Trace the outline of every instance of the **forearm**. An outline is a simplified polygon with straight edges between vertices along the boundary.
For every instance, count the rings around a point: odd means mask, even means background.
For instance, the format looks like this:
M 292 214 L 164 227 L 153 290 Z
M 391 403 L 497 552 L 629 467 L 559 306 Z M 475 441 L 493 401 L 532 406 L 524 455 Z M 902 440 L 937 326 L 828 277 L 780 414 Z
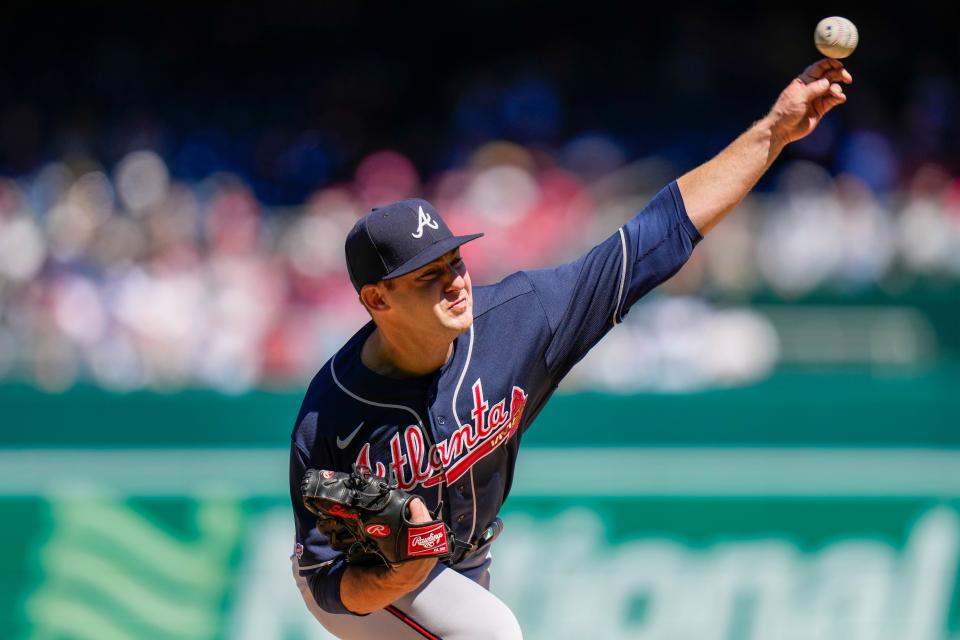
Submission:
M 740 203 L 775 160 L 786 144 L 774 133 L 772 119 L 768 116 L 756 123 L 715 157 L 679 178 L 677 182 L 688 216 L 703 236 L 712 228 Z
M 851 83 L 854 79 L 838 60 L 824 59 L 809 66 L 783 90 L 769 113 L 714 158 L 683 176 L 677 181 L 688 216 L 703 236 L 742 200 L 771 165 L 787 143 L 800 139 L 810 134 L 830 110 L 847 100 L 841 85 Z
M 393 567 L 382 566 L 372 567 L 350 566 L 343 575 L 340 587 L 340 596 L 344 607 L 357 614 L 366 614 L 383 608 L 420 586 L 428 576 L 437 561 L 431 558 L 412 561 Z

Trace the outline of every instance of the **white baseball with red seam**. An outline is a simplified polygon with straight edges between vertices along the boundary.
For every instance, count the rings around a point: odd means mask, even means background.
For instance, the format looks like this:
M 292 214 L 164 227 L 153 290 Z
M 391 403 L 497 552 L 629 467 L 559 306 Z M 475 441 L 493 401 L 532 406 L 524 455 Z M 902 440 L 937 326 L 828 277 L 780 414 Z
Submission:
M 827 57 L 835 59 L 845 58 L 852 54 L 858 43 L 859 37 L 857 28 L 850 20 L 837 16 L 822 19 L 816 26 L 814 38 L 816 48 Z

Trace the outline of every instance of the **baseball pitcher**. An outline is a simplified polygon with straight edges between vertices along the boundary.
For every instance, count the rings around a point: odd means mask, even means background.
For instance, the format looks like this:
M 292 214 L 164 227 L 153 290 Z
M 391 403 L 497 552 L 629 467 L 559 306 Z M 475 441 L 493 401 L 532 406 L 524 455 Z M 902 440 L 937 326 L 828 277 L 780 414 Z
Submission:
M 433 205 L 415 198 L 376 208 L 358 221 L 344 242 L 350 279 L 371 319 L 320 370 L 308 387 L 291 437 L 290 488 L 296 526 L 293 573 L 308 608 L 325 628 L 338 637 L 354 639 L 521 639 L 521 629 L 512 611 L 490 592 L 491 546 L 503 527 L 497 514 L 509 493 L 522 437 L 567 372 L 622 318 L 639 298 L 680 270 L 704 235 L 742 200 L 787 144 L 811 133 L 827 112 L 847 100 L 842 87 L 853 79 L 837 60 L 824 59 L 810 66 L 782 92 L 769 112 L 715 157 L 664 187 L 644 208 L 606 240 L 575 261 L 552 268 L 514 273 L 497 284 L 474 287 L 458 247 L 483 235 L 454 235 Z

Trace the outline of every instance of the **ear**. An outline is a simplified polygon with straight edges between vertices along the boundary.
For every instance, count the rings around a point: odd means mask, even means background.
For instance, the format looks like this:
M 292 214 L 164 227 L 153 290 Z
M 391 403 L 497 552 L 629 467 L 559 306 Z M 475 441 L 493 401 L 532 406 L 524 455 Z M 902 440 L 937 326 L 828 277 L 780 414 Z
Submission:
M 375 311 L 383 311 L 391 308 L 383 296 L 383 292 L 378 285 L 365 285 L 360 292 L 360 297 L 361 301 L 364 305 L 371 313 Z

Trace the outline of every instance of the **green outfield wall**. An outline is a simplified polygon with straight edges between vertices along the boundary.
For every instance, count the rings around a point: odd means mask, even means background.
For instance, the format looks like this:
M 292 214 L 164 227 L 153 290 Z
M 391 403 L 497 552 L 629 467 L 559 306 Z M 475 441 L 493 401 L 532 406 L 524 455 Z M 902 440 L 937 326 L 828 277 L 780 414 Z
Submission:
M 537 446 L 576 446 L 812 444 L 960 446 L 960 363 L 936 367 L 920 374 L 867 374 L 861 371 L 825 374 L 782 373 L 750 386 L 679 394 L 612 395 L 596 393 L 558 394 L 549 402 L 526 435 L 526 444 Z M 299 407 L 301 392 L 260 391 L 238 396 L 229 396 L 205 389 L 172 393 L 138 392 L 117 394 L 91 387 L 81 387 L 62 394 L 49 394 L 25 385 L 0 385 L 0 405 L 3 409 L 0 447 L 141 447 L 174 445 L 206 447 L 285 446 Z
M 609 638 L 737 640 L 957 640 L 960 636 L 960 425 L 955 372 L 946 369 L 911 378 L 781 375 L 754 387 L 669 396 L 560 395 L 545 409 L 523 443 L 513 492 L 504 510 L 505 532 L 494 548 L 493 590 L 515 609 L 528 638 Z M 287 506 L 286 441 L 299 400 L 298 394 L 261 392 L 235 397 L 206 392 L 116 395 L 89 388 L 52 396 L 23 386 L 0 387 L 0 523 L 0 639 L 327 638 L 305 610 L 290 577 L 292 525 Z

